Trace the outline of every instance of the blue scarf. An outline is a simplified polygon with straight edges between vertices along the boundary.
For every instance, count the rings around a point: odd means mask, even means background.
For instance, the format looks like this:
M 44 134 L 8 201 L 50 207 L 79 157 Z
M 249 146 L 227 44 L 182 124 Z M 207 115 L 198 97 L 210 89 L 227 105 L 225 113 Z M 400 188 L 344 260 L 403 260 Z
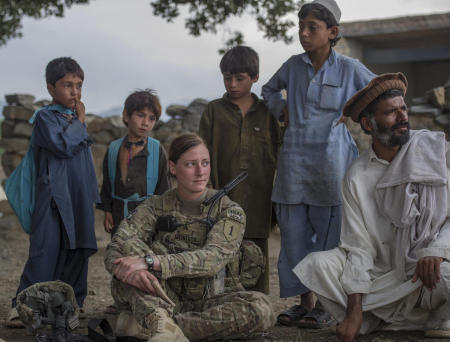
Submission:
M 59 104 L 52 104 L 40 108 L 36 110 L 32 116 L 29 120 L 29 124 L 33 124 L 36 119 L 37 114 L 40 110 L 44 109 L 57 111 L 58 112 L 64 114 L 74 115 L 75 113 L 72 109 L 65 107 Z

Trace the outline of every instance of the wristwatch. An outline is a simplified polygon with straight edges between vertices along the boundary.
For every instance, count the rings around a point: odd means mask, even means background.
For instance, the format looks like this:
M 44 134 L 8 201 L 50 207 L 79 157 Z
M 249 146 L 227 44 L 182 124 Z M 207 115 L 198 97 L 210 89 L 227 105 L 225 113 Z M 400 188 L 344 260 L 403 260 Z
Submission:
M 152 256 L 150 255 L 146 255 L 145 254 L 144 259 L 148 267 L 148 270 L 151 271 L 153 270 L 154 262 L 154 260 Z

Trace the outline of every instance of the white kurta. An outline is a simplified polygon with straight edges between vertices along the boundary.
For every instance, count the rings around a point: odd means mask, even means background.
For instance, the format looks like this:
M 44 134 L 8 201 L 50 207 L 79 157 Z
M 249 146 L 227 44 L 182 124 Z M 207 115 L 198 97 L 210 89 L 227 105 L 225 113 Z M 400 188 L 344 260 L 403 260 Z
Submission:
M 439 234 L 431 244 L 417 253 L 417 259 L 427 256 L 437 256 L 447 259 L 441 265 L 441 281 L 433 291 L 426 290 L 419 279 L 415 284 L 410 279 L 405 282 L 394 268 L 393 258 L 394 254 L 396 229 L 378 209 L 375 198 L 375 186 L 389 166 L 389 162 L 377 158 L 373 150 L 369 149 L 356 160 L 349 169 L 343 181 L 343 217 L 340 246 L 330 251 L 312 253 L 300 262 L 293 271 L 305 285 L 323 299 L 324 306 L 339 320 L 344 319 L 348 294 L 362 293 L 364 319 L 370 318 L 374 320 L 365 323 L 360 333 L 366 333 L 379 327 L 380 322 L 386 322 L 393 329 L 422 329 L 431 311 L 449 299 L 450 279 L 450 220 L 446 221 Z M 450 196 L 450 188 L 447 182 L 447 189 Z M 450 217 L 450 208 L 446 215 Z

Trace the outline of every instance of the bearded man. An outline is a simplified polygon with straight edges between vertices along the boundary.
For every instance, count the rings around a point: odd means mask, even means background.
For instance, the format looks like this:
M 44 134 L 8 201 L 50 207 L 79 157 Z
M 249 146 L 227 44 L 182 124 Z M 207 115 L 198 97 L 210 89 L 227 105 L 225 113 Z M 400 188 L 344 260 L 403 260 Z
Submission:
M 449 174 L 450 156 L 444 133 L 424 130 L 409 131 L 408 112 L 404 99 L 408 82 L 402 73 L 380 75 L 352 97 L 344 106 L 344 116 L 350 116 L 372 139 L 371 148 L 356 159 L 348 170 L 343 182 L 343 214 L 342 229 L 339 247 L 329 251 L 313 253 L 300 262 L 293 270 L 303 283 L 316 294 L 323 307 L 340 322 L 336 330 L 339 340 L 345 342 L 353 341 L 359 333 L 364 334 L 379 330 L 425 330 L 427 335 L 436 337 L 450 336 L 450 243 Z

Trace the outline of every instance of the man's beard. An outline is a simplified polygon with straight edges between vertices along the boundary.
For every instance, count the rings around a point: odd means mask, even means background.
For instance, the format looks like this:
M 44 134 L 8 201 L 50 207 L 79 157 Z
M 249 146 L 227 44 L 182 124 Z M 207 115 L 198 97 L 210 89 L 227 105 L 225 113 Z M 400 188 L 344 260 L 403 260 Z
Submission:
M 404 122 L 398 123 L 391 127 L 387 127 L 377 124 L 374 117 L 372 117 L 371 120 L 374 129 L 373 134 L 383 145 L 391 147 L 400 146 L 404 145 L 408 141 L 410 137 L 410 127 L 409 122 Z M 407 131 L 399 135 L 395 135 L 395 129 L 402 127 L 407 127 Z

